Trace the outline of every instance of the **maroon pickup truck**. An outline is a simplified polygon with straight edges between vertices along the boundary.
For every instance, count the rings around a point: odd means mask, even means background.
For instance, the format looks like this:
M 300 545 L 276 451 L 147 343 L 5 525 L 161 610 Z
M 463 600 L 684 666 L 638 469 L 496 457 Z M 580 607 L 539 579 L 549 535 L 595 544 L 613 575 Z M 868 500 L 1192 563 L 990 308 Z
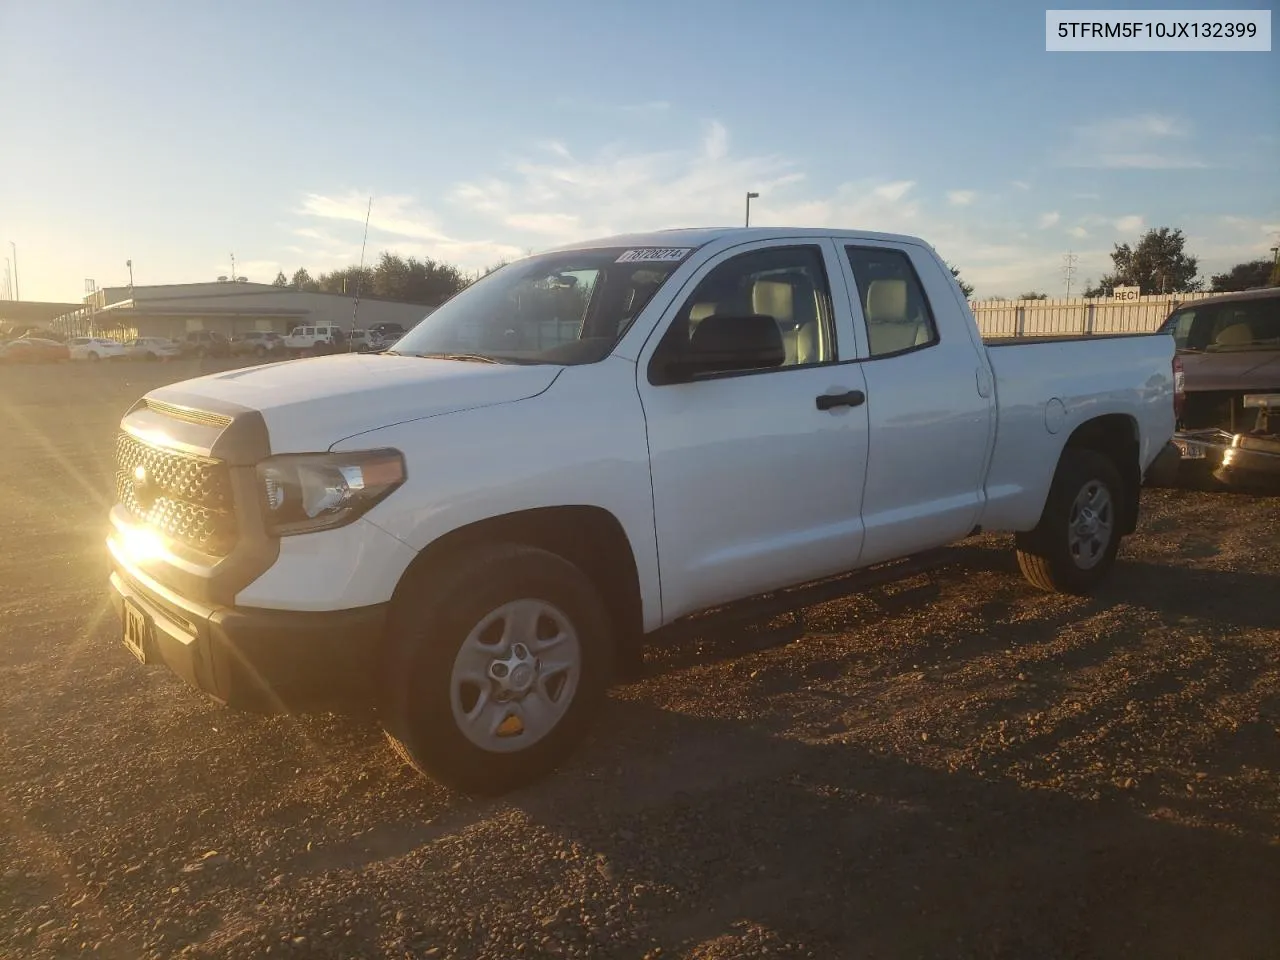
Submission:
M 1175 309 L 1159 330 L 1173 335 L 1183 371 L 1185 395 L 1173 441 L 1180 451 L 1183 466 L 1194 460 L 1205 464 L 1219 480 L 1229 483 L 1280 483 L 1280 287 L 1271 287 L 1191 302 Z

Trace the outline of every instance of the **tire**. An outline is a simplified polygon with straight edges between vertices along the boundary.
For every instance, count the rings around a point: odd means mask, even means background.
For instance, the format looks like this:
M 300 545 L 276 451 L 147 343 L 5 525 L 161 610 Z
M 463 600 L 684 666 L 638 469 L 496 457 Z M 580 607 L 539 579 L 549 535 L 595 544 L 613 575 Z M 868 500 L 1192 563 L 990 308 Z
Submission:
M 153 352 L 149 351 L 145 355 L 145 360 L 149 362 L 153 362 L 158 360 L 158 355 Z
M 100 360 L 100 356 L 94 351 L 90 351 L 87 355 L 87 360 L 95 362 Z
M 583 739 L 608 687 L 612 669 L 612 640 L 606 608 L 588 577 L 574 565 L 549 551 L 518 545 L 476 547 L 450 562 L 446 571 L 402 585 L 390 619 L 382 701 L 383 727 L 397 753 L 419 772 L 450 787 L 474 794 L 498 794 L 542 777 L 556 767 Z M 517 634 L 526 646 L 505 634 L 520 613 L 536 621 L 531 629 Z M 549 662 L 570 664 L 567 670 L 542 673 Z M 476 724 L 465 733 L 465 713 L 476 710 Z M 524 692 L 504 701 L 504 690 L 522 685 Z M 539 639 L 539 632 L 558 630 L 559 640 Z M 472 656 L 472 683 L 466 680 L 467 651 Z M 494 733 L 497 726 L 511 726 L 506 735 Z M 538 663 L 532 675 L 520 665 Z M 534 724 L 540 714 L 551 722 Z M 552 644 L 539 651 L 539 641 Z M 529 735 L 527 746 L 517 740 Z
M 1068 448 L 1063 452 L 1038 526 L 1030 532 L 1017 534 L 1016 542 L 1019 565 L 1026 579 L 1035 586 L 1047 591 L 1080 595 L 1089 594 L 1111 571 L 1121 539 L 1122 515 L 1126 501 L 1123 481 L 1114 462 L 1103 454 L 1087 449 Z M 1093 517 L 1081 517 L 1078 511 L 1082 508 L 1092 511 Z M 1072 527 L 1078 520 L 1085 525 L 1073 532 Z
M 262 346 L 258 346 L 255 350 L 255 355 L 259 358 L 263 358 L 266 356 L 267 352 L 266 348 Z

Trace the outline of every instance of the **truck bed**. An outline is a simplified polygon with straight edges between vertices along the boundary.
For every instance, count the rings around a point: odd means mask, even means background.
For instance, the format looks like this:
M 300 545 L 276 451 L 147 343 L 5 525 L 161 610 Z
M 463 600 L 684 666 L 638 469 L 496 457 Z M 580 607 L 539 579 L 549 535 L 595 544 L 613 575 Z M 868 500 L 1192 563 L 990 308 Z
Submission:
M 1126 339 L 1160 335 L 1167 336 L 1156 331 L 1147 332 L 1130 332 L 1090 334 L 1025 335 L 983 337 L 984 344 L 990 347 L 1031 344 Z

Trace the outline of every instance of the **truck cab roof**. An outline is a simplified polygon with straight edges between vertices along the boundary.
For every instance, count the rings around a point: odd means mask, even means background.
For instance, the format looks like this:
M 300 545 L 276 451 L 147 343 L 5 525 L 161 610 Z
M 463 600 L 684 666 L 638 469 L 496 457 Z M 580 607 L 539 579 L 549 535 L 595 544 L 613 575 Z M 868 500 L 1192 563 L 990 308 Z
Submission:
M 824 228 L 768 226 L 764 227 L 717 227 L 677 228 L 617 235 L 564 245 L 547 252 L 553 252 L 606 247 L 655 247 L 676 246 L 696 249 L 718 241 L 730 240 L 742 243 L 781 237 L 857 239 L 916 244 L 932 249 L 931 245 L 919 237 L 854 229 L 842 230 Z

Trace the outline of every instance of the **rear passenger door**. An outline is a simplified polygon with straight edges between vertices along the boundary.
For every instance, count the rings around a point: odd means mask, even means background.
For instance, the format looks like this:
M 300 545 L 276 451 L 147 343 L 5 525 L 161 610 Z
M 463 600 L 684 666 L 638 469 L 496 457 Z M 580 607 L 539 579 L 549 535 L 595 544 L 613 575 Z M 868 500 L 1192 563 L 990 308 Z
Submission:
M 841 240 L 843 273 L 851 294 L 866 386 L 869 427 L 869 446 L 862 511 L 865 537 L 860 565 L 868 565 L 949 543 L 968 535 L 980 515 L 994 419 L 994 391 L 949 276 L 928 249 L 914 244 Z

